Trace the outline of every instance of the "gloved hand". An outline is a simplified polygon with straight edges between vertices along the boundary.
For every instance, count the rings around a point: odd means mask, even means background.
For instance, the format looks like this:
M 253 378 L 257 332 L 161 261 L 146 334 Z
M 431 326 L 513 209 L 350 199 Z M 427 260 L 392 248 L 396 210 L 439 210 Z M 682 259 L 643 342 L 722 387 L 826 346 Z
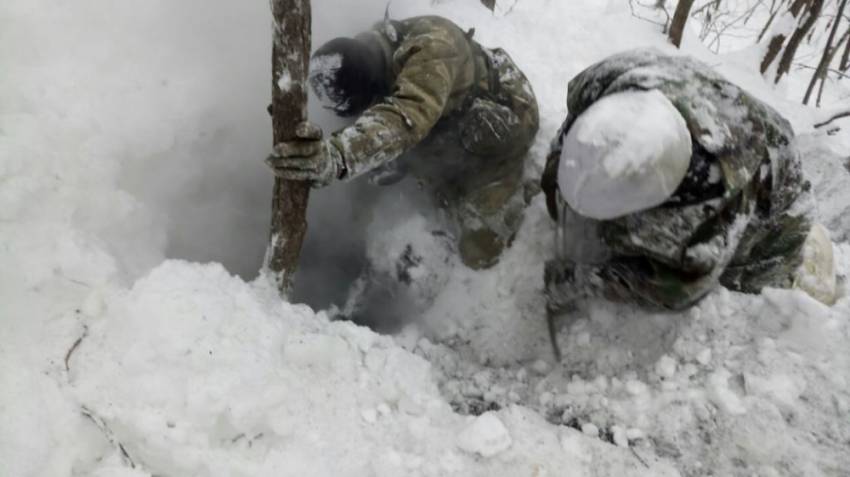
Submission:
M 340 179 L 345 169 L 340 151 L 331 142 L 322 140 L 322 129 L 307 121 L 298 125 L 296 129 L 296 139 L 279 143 L 274 148 L 274 152 L 266 159 L 266 163 L 271 167 L 277 177 L 288 180 L 310 181 L 314 187 L 326 186 L 335 180 Z
M 486 156 L 505 154 L 515 141 L 520 130 L 520 118 L 509 108 L 486 99 L 476 98 L 464 115 L 461 121 L 460 128 L 461 143 L 465 150 L 477 155 Z
M 571 260 L 565 259 L 552 259 L 545 262 L 544 271 L 544 282 L 545 286 L 544 291 L 548 309 L 559 312 L 566 310 L 572 309 L 577 301 L 583 298 L 582 291 L 576 282 L 577 280 L 576 276 L 577 270 L 581 266 Z

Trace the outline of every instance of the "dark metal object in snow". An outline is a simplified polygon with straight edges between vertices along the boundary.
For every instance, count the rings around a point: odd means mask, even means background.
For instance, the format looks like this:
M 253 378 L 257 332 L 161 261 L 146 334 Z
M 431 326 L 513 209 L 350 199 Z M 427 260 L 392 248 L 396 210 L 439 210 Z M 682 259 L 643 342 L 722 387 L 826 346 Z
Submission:
M 556 321 L 558 316 L 557 312 L 547 306 L 547 326 L 551 345 L 552 345 L 554 355 L 556 362 L 560 362 L 562 359 L 562 354 L 557 339 L 557 325 Z
M 309 0 L 270 0 L 274 22 L 272 62 L 272 111 L 274 144 L 294 139 L 297 125 L 307 119 L 307 95 L 306 84 L 311 46 L 311 8 Z M 307 226 L 306 216 L 310 187 L 309 182 L 289 181 L 275 178 L 272 206 L 271 236 L 266 258 L 265 268 L 274 279 L 282 295 L 286 296 L 291 288 Z

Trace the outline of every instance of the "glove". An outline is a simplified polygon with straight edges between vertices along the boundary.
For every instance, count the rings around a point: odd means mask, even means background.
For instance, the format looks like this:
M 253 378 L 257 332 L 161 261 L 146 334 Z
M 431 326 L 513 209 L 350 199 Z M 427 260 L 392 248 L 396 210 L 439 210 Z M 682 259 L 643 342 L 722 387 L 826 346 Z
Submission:
M 465 150 L 477 155 L 486 156 L 504 154 L 506 150 L 516 138 L 519 130 L 520 118 L 509 108 L 489 100 L 477 98 L 465 113 L 460 125 L 460 132 L 461 144 Z
M 294 140 L 278 143 L 274 148 L 274 152 L 266 159 L 266 163 L 273 171 L 276 176 L 286 180 L 309 181 L 315 187 L 325 186 L 336 180 L 341 178 L 345 170 L 344 164 L 340 150 L 330 142 L 322 139 L 322 130 L 313 124 L 305 121 L 297 126 Z

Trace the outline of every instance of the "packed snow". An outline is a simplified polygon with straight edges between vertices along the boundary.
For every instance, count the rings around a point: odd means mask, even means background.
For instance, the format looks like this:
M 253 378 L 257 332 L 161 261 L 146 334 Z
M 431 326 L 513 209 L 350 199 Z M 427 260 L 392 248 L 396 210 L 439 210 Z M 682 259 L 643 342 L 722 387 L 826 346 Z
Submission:
M 393 264 L 412 242 L 428 254 L 413 276 L 426 305 L 397 336 L 384 336 L 348 322 L 330 320 L 332 313 L 282 301 L 264 276 L 255 277 L 266 239 L 271 178 L 262 161 L 272 147 L 267 107 L 270 90 L 270 16 L 266 2 L 153 1 L 127 7 L 107 0 L 84 0 L 68 4 L 36 0 L 10 0 L 0 12 L 0 218 L 0 476 L 340 475 L 345 476 L 551 476 L 846 475 L 850 462 L 850 300 L 846 293 L 850 260 L 850 120 L 814 130 L 818 112 L 798 105 L 798 97 L 809 76 L 796 72 L 776 88 L 758 75 L 755 48 L 715 57 L 689 31 L 683 48 L 788 116 L 796 128 L 807 173 L 819 198 L 819 219 L 834 239 L 840 298 L 828 307 L 799 291 L 769 289 L 752 297 L 720 289 L 688 312 L 662 315 L 596 301 L 561 322 L 559 340 L 565 359 L 554 363 L 546 331 L 542 293 L 542 263 L 553 254 L 554 229 L 540 196 L 532 202 L 515 243 L 494 269 L 477 273 L 438 253 L 427 219 L 398 211 L 374 221 L 358 188 L 337 187 L 315 192 L 309 241 L 329 248 L 306 252 L 302 283 L 351 282 L 342 264 L 327 278 L 309 264 L 343 260 L 340 249 L 356 243 L 353 225 L 365 228 L 367 254 L 380 266 Z M 472 0 L 394 2 L 391 16 L 440 13 L 471 29 L 483 45 L 503 46 L 527 74 L 541 103 L 541 127 L 528 176 L 539 176 L 548 145 L 565 116 L 566 84 L 576 73 L 610 54 L 643 45 L 673 52 L 656 25 L 632 16 L 627 1 L 499 2 L 495 16 Z M 367 1 L 348 9 L 331 0 L 314 0 L 315 43 L 363 29 L 383 17 L 385 2 Z M 397 189 L 385 189 L 377 210 L 394 210 L 405 199 Z M 847 89 L 831 88 L 827 100 L 837 102 Z M 326 128 L 335 125 L 313 110 Z

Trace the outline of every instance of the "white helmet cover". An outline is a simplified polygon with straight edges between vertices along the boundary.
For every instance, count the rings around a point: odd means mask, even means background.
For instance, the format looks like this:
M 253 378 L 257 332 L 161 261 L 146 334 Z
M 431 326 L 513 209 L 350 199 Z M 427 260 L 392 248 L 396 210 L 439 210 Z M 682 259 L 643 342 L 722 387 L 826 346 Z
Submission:
M 564 139 L 558 173 L 558 183 L 563 199 L 579 214 L 596 220 L 610 220 L 657 206 L 670 198 L 684 178 L 689 168 L 692 151 L 692 139 L 683 116 L 675 108 L 668 98 L 657 90 L 644 91 L 628 91 L 609 95 L 597 101 L 577 118 Z

